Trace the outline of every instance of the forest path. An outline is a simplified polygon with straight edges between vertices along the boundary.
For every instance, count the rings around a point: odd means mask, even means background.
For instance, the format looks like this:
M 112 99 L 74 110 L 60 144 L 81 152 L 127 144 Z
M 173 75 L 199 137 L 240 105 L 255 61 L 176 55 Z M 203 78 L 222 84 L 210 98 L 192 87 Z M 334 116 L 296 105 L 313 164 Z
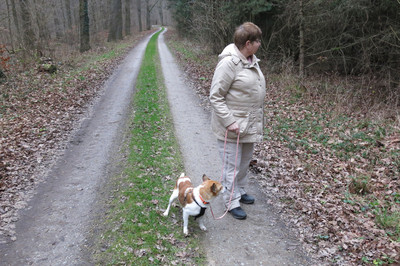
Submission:
M 91 265 L 90 257 L 86 253 L 87 238 L 91 231 L 93 221 L 104 211 L 97 208 L 96 202 L 102 195 L 102 185 L 106 182 L 108 170 L 112 168 L 114 152 L 118 150 L 127 116 L 129 112 L 136 79 L 146 46 L 151 36 L 148 36 L 133 49 L 105 85 L 103 93 L 77 132 L 64 153 L 43 183 L 36 189 L 36 193 L 25 209 L 20 211 L 20 218 L 16 225 L 16 241 L 0 244 L 0 265 Z M 244 206 L 249 218 L 243 221 L 233 219 L 229 214 L 221 220 L 212 219 L 210 212 L 206 212 L 206 224 L 208 231 L 201 236 L 209 265 L 310 265 L 310 259 L 302 252 L 300 243 L 293 238 L 266 201 L 256 182 L 253 178 L 248 192 L 256 196 L 257 201 L 254 205 Z M 193 180 L 196 185 L 200 183 L 201 176 L 205 173 L 215 179 L 219 179 L 220 171 L 220 161 L 216 148 L 216 141 L 210 130 L 209 121 L 209 112 L 203 108 L 201 102 L 194 89 L 187 85 L 186 78 L 179 68 L 164 42 L 164 35 L 160 34 L 158 42 L 161 61 L 176 131 L 183 155 L 186 172 Z M 212 206 L 216 216 L 223 214 L 223 204 L 217 199 Z
M 20 212 L 20 218 L 16 225 L 16 241 L 0 244 L 0 265 L 92 265 L 86 253 L 87 237 L 94 219 L 104 211 L 96 208 L 97 197 L 101 197 L 102 186 L 107 178 L 107 171 L 112 163 L 113 153 L 119 148 L 120 140 L 129 112 L 137 75 L 139 71 L 146 46 L 151 36 L 148 36 L 132 49 L 119 67 L 105 84 L 102 93 L 70 142 L 65 152 L 57 162 L 43 182 L 37 187 L 35 196 L 28 202 L 28 207 Z
M 301 251 L 301 244 L 290 235 L 289 231 L 280 220 L 278 216 L 267 202 L 256 181 L 252 179 L 249 185 L 248 193 L 256 197 L 256 204 L 243 206 L 248 215 L 247 220 L 236 220 L 229 213 L 222 220 L 214 220 L 209 210 L 206 214 L 206 226 L 208 230 L 203 237 L 203 246 L 207 253 L 208 265 L 312 265 L 311 260 Z M 191 177 L 196 186 L 200 184 L 202 175 L 206 174 L 215 180 L 219 180 L 221 173 L 221 161 L 216 148 L 217 144 L 215 136 L 211 133 L 210 122 L 210 113 L 202 107 L 201 99 L 196 95 L 194 88 L 190 87 L 184 74 L 180 70 L 164 41 L 164 35 L 160 34 L 158 42 L 159 50 L 170 106 L 174 121 L 175 129 L 183 155 L 186 174 Z M 216 199 L 212 205 L 214 214 L 218 217 L 224 213 L 224 207 L 221 199 Z

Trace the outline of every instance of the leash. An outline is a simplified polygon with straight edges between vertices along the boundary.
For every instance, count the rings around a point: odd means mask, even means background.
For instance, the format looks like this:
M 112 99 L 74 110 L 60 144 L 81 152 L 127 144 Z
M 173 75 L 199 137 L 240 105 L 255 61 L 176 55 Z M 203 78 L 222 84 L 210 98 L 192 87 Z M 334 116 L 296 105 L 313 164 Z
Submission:
M 217 218 L 215 217 L 212 208 L 210 203 L 210 210 L 214 219 L 216 220 L 220 220 L 221 219 L 226 215 L 230 208 L 234 190 L 235 184 L 236 173 L 237 165 L 238 154 L 239 142 L 239 138 L 240 134 L 238 134 L 237 137 L 236 153 L 235 160 L 234 176 L 233 179 L 232 188 L 229 201 L 228 204 L 228 206 L 223 215 Z M 226 130 L 224 144 L 223 160 L 222 165 L 222 169 L 220 181 L 221 182 L 223 177 L 225 162 L 225 156 L 226 150 L 227 138 L 228 130 Z

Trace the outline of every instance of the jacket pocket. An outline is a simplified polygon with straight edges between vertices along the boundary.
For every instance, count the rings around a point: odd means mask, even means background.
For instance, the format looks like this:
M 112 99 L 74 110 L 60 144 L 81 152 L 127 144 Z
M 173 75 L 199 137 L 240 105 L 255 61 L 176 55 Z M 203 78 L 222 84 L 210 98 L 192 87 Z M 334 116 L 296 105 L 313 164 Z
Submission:
M 234 117 L 236 122 L 239 124 L 240 133 L 240 137 L 242 137 L 246 135 L 248 131 L 249 127 L 250 116 L 249 112 L 243 111 L 234 111 L 233 114 Z M 235 132 L 229 131 L 228 132 L 228 138 L 235 139 L 237 138 L 237 134 Z

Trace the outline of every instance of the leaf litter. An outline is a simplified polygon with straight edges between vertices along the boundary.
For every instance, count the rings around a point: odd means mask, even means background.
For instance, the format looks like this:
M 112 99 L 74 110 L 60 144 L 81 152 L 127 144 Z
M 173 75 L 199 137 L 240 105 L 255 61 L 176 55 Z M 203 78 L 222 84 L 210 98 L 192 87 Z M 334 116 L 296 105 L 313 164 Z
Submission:
M 392 213 L 400 212 L 399 164 L 400 134 L 398 129 L 385 132 L 385 126 L 366 124 L 364 115 L 348 114 L 340 119 L 334 115 L 322 115 L 330 111 L 322 108 L 321 102 L 291 101 L 292 96 L 282 93 L 283 83 L 267 81 L 269 90 L 265 106 L 268 123 L 266 141 L 257 146 L 252 164 L 252 170 L 258 173 L 257 178 L 272 203 L 280 210 L 284 221 L 297 229 L 298 236 L 308 251 L 322 261 L 339 264 L 359 264 L 368 263 L 383 264 L 394 263 L 400 260 L 399 224 L 390 230 L 379 225 L 376 218 L 386 210 Z M 76 75 L 73 70 L 61 67 L 59 74 L 50 74 L 34 70 L 22 72 L 1 85 L 0 128 L 0 242 L 5 242 L 7 238 L 15 239 L 15 222 L 19 219 L 15 211 L 25 207 L 35 185 L 40 182 L 46 171 L 66 145 L 70 136 L 87 107 L 101 90 L 101 86 L 117 64 L 117 60 L 110 63 L 103 62 Z M 197 91 L 202 96 L 204 107 L 209 108 L 207 96 L 216 59 L 202 54 L 200 60 L 189 59 L 177 50 L 172 50 L 189 75 Z M 359 176 L 365 176 L 370 187 L 365 195 L 356 189 L 351 190 L 349 184 Z M 312 126 L 302 128 L 304 120 L 313 122 Z M 315 127 L 320 127 L 319 135 L 311 135 Z M 381 138 L 367 137 L 381 134 Z M 176 254 L 183 259 L 187 254 Z M 340 153 L 341 149 L 349 152 Z M 146 250 L 139 250 L 138 255 Z M 373 127 L 375 131 L 367 130 Z
M 8 239 L 15 240 L 15 223 L 18 219 L 17 210 L 27 206 L 27 202 L 33 194 L 34 187 L 43 180 L 49 170 L 71 140 L 72 135 L 101 92 L 103 84 L 123 59 L 126 52 L 142 38 L 148 32 L 144 32 L 135 37 L 121 55 L 111 60 L 101 60 L 90 63 L 82 59 L 82 55 L 77 55 L 77 62 L 72 62 L 71 58 L 58 63 L 58 73 L 51 74 L 40 70 L 40 65 L 34 65 L 24 66 L 15 60 L 9 71 L 7 80 L 0 84 L 0 204 L 0 243 L 6 243 Z M 107 52 L 108 48 L 98 47 L 84 56 Z
M 256 177 L 270 203 L 279 209 L 283 220 L 291 227 L 296 229 L 297 235 L 308 252 L 321 262 L 340 265 L 381 264 L 400 263 L 400 220 L 398 215 L 391 228 L 383 225 L 376 220 L 385 213 L 400 214 L 400 135 L 399 126 L 393 121 L 374 122 L 365 115 L 357 112 L 335 112 L 335 107 L 325 103 L 322 98 L 296 98 L 286 90 L 285 77 L 283 74 L 273 81 L 267 79 L 268 89 L 265 105 L 267 121 L 265 141 L 257 145 L 251 164 L 251 170 L 257 173 Z M 208 97 L 211 80 L 216 63 L 216 56 L 208 56 L 201 52 L 193 57 L 188 56 L 181 52 L 180 43 L 185 43 L 184 47 L 193 47 L 181 38 L 177 44 L 174 31 L 170 30 L 166 33 L 170 47 L 202 99 L 205 108 L 210 109 Z

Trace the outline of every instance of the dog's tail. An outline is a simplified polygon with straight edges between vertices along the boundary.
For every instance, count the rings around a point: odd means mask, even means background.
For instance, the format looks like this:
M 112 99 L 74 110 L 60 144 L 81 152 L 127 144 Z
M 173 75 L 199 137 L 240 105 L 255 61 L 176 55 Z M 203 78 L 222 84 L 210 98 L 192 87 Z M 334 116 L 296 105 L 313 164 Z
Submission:
M 181 173 L 180 178 L 184 177 L 186 175 L 183 173 Z

